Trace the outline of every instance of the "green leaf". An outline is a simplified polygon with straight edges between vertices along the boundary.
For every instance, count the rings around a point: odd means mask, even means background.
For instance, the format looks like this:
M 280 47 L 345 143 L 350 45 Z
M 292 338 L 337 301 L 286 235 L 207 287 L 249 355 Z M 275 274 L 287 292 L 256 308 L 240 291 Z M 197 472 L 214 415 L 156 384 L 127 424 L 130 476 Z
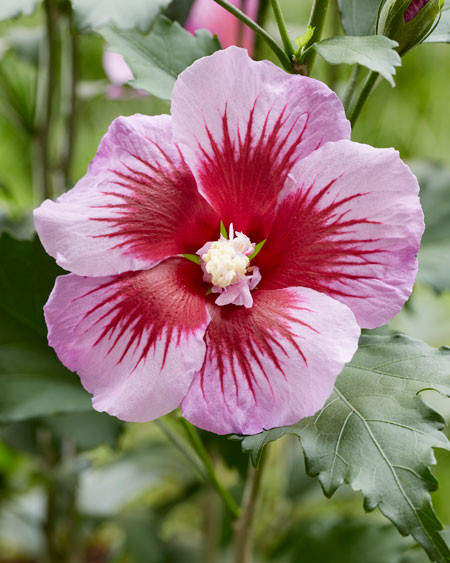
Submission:
M 21 15 L 30 15 L 34 11 L 40 0 L 2 0 L 0 3 L 0 21 Z
M 428 37 L 424 42 L 433 43 L 450 43 L 450 0 L 446 0 L 441 12 L 441 16 L 438 24 L 432 33 Z
M 338 0 L 342 26 L 346 34 L 352 36 L 360 36 L 371 35 L 375 33 L 375 29 L 379 7 L 382 0 Z
M 307 45 L 314 35 L 315 27 L 309 26 L 308 24 L 306 32 L 304 33 L 300 36 L 295 38 L 295 43 L 298 48 L 298 53 Z
M 115 446 L 120 433 L 123 428 L 124 423 L 118 419 L 106 413 L 92 410 L 91 412 L 73 413 L 49 417 L 47 417 L 43 420 L 43 424 L 52 430 L 53 435 L 61 440 L 65 439 L 69 439 L 75 443 L 78 449 L 86 450 L 94 448 L 101 445 Z
M 429 493 L 437 488 L 437 483 L 428 467 L 435 462 L 433 447 L 449 449 L 449 443 L 442 431 L 444 422 L 441 416 L 424 403 L 418 394 L 423 389 L 433 389 L 450 396 L 450 348 L 435 349 L 422 342 L 401 335 L 391 336 L 362 336 L 357 353 L 338 378 L 334 392 L 322 410 L 315 415 L 292 426 L 270 430 L 257 435 L 241 438 L 243 450 L 250 452 L 253 462 L 257 463 L 264 445 L 287 434 L 293 434 L 301 439 L 305 455 L 308 475 L 318 476 L 325 494 L 330 497 L 341 484 L 347 483 L 364 494 L 364 507 L 369 512 L 377 507 L 392 521 L 403 535 L 411 534 L 424 548 L 431 559 L 441 563 L 450 561 L 450 552 L 439 532 L 443 528 L 433 510 Z
M 88 0 L 71 0 L 77 17 L 77 25 L 82 28 L 89 27 L 96 28 L 107 25 L 111 25 L 119 29 L 139 29 L 146 32 L 150 27 L 162 9 L 168 6 L 169 0 Z
M 47 343 L 46 330 L 42 309 L 53 286 L 56 275 L 62 272 L 46 254 L 37 239 L 30 241 L 16 241 L 6 234 L 0 236 L 0 254 L 2 258 L 0 265 L 0 377 L 0 423 L 16 421 L 38 416 L 92 410 L 89 394 L 83 389 L 77 376 L 65 369 Z
M 328 62 L 332 64 L 359 64 L 379 73 L 393 86 L 395 85 L 394 81 L 392 77 L 395 73 L 395 67 L 401 65 L 401 59 L 399 55 L 395 50 L 397 43 L 381 35 L 355 37 L 351 36 L 339 36 L 329 38 L 314 44 L 316 51 Z
M 438 292 L 450 289 L 450 244 L 448 227 L 450 223 L 450 169 L 433 163 L 416 161 L 411 163 L 411 168 L 418 178 L 420 186 L 420 196 L 425 218 L 425 231 L 419 253 L 419 269 L 418 280 L 427 284 Z
M 381 525 L 346 516 L 334 516 L 325 514 L 306 520 L 302 519 L 293 526 L 282 540 L 277 550 L 277 554 L 289 554 L 290 558 L 285 560 L 293 563 L 300 562 L 310 563 L 317 562 L 348 563 L 389 563 L 397 563 L 410 560 L 405 558 L 413 541 L 409 542 L 400 537 L 392 526 Z M 364 552 L 364 559 L 360 556 Z
M 113 50 L 122 54 L 133 72 L 135 79 L 129 83 L 136 88 L 142 89 L 162 99 L 170 99 L 172 89 L 178 75 L 187 67 L 199 58 L 209 55 L 221 48 L 218 39 L 205 30 L 198 30 L 194 36 L 186 31 L 176 22 L 172 22 L 161 15 L 148 34 L 139 33 L 134 30 L 121 31 L 110 26 L 100 29 L 100 32 Z

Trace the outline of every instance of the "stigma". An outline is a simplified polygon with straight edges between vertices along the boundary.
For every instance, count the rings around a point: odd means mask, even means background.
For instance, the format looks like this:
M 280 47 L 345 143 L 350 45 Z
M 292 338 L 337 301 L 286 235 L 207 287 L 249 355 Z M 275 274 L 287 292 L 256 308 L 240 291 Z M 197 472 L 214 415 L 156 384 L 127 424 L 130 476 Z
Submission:
M 251 293 L 261 279 L 259 268 L 250 266 L 251 257 L 255 250 L 255 246 L 246 235 L 240 232 L 235 232 L 231 223 L 229 230 L 229 237 L 225 238 L 221 233 L 219 240 L 208 242 L 195 253 L 200 257 L 205 281 L 212 284 L 211 292 L 220 294 L 215 303 L 219 305 L 231 304 L 244 306 L 250 308 L 253 304 L 253 299 Z

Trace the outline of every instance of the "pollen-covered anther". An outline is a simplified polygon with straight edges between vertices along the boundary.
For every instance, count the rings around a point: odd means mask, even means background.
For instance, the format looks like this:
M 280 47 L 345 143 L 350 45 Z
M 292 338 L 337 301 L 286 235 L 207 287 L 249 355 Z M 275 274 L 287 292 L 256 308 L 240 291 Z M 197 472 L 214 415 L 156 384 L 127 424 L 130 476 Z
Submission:
M 204 280 L 212 284 L 212 293 L 221 293 L 216 301 L 217 305 L 235 304 L 251 307 L 253 303 L 250 291 L 254 289 L 261 279 L 258 267 L 250 266 L 251 256 L 255 250 L 255 246 L 244 233 L 234 233 L 233 225 L 230 224 L 229 239 L 221 235 L 219 240 L 206 243 L 197 253 L 201 258 L 204 275 Z
M 200 256 L 205 264 L 205 269 L 211 276 L 211 284 L 224 288 L 235 283 L 244 276 L 250 261 L 248 257 L 235 247 L 233 240 L 228 240 L 224 239 L 212 243 L 210 248 L 207 253 Z

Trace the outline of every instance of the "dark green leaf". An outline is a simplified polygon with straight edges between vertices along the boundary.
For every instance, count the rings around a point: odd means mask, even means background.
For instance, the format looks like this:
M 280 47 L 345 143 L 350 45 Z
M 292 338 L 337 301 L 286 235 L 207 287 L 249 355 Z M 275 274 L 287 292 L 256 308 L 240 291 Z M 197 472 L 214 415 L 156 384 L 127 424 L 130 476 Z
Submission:
M 441 13 L 441 17 L 439 23 L 429 37 L 424 42 L 434 43 L 438 42 L 443 43 L 450 43 L 450 0 L 445 0 L 444 6 Z
M 106 25 L 111 25 L 121 29 L 139 29 L 142 31 L 147 31 L 162 9 L 169 5 L 169 0 L 129 0 L 125 1 L 121 0 L 72 0 L 73 7 L 77 16 L 77 22 L 80 27 L 90 27 L 95 28 Z
M 126 31 L 120 31 L 109 26 L 99 30 L 113 50 L 122 54 L 132 70 L 136 79 L 130 83 L 136 88 L 142 89 L 162 99 L 170 99 L 171 92 L 177 76 L 197 59 L 211 54 L 221 47 L 217 39 L 205 30 L 198 30 L 194 36 L 186 31 L 176 22 L 172 22 L 161 15 L 147 35 L 132 30 Z
M 189 13 L 194 2 L 194 0 L 172 0 L 166 10 L 164 10 L 164 15 L 166 15 L 169 19 L 177 21 L 182 25 L 184 25 L 189 15 Z
M 75 443 L 78 448 L 85 450 L 91 449 L 100 445 L 108 445 L 112 447 L 116 445 L 117 439 L 123 427 L 123 422 L 114 417 L 102 412 L 92 411 L 90 412 L 73 413 L 49 417 L 45 417 L 42 422 L 45 426 L 51 429 L 54 436 L 61 440 L 68 439 Z
M 243 437 L 242 448 L 250 452 L 254 462 L 258 461 L 265 444 L 286 434 L 293 434 L 300 438 L 304 449 L 308 474 L 312 476 L 318 475 L 325 494 L 330 497 L 341 484 L 348 483 L 356 490 L 361 490 L 365 496 L 364 507 L 369 511 L 377 507 L 394 523 L 403 535 L 411 534 L 424 548 L 433 561 L 450 562 L 450 552 L 439 532 L 442 527 L 433 510 L 429 492 L 437 489 L 437 483 L 428 466 L 435 462 L 433 447 L 449 448 L 449 442 L 441 431 L 445 425 L 441 416 L 427 406 L 417 394 L 424 389 L 433 389 L 450 396 L 450 348 L 435 349 L 422 342 L 401 335 L 391 336 L 362 336 L 357 353 L 338 378 L 333 394 L 319 413 L 292 426 L 270 430 L 254 436 Z
M 341 16 L 341 23 L 346 34 L 352 36 L 361 36 L 374 34 L 378 12 L 381 0 L 339 0 L 339 9 Z
M 286 554 L 288 563 L 314 563 L 321 562 L 344 563 L 362 563 L 361 553 L 364 553 L 364 563 L 399 563 L 412 542 L 401 538 L 392 526 L 381 526 L 373 523 L 363 522 L 359 519 L 324 515 L 319 518 L 298 522 L 296 526 L 290 529 L 277 550 L 277 554 Z
M 450 214 L 450 169 L 432 163 L 422 162 L 412 162 L 411 166 L 419 181 L 421 202 L 424 212 L 426 226 L 419 255 L 419 269 L 418 280 L 426 283 L 438 292 L 450 289 L 450 245 L 449 236 Z
M 41 0 L 2 0 L 0 3 L 0 21 L 21 15 L 30 15 L 34 10 L 40 1 Z
M 56 275 L 62 273 L 51 258 L 47 256 L 37 239 L 30 241 L 16 241 L 6 234 L 0 236 L 0 254 L 2 258 L 0 266 L 0 386 L 2 390 L 0 397 L 0 422 L 10 422 L 38 416 L 80 411 L 90 411 L 92 407 L 88 393 L 82 387 L 77 376 L 66 370 L 58 360 L 52 349 L 47 344 L 45 324 L 42 309 L 53 286 Z
M 332 64 L 360 64 L 381 75 L 393 86 L 395 85 L 392 77 L 395 73 L 395 67 L 401 65 L 401 59 L 399 55 L 395 50 L 397 43 L 381 35 L 359 36 L 339 36 L 326 39 L 317 43 L 313 46 L 320 55 L 328 62 Z

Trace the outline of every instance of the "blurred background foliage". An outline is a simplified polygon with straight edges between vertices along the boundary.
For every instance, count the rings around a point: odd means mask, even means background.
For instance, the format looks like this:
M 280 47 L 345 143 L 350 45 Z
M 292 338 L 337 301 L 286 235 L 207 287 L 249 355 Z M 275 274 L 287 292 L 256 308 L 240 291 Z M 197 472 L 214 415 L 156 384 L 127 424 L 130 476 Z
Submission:
M 46 331 L 41 311 L 59 269 L 34 240 L 23 245 L 13 238 L 30 239 L 33 234 L 30 211 L 44 196 L 57 194 L 72 186 L 84 173 L 112 119 L 120 115 L 169 113 L 169 103 L 122 86 L 119 97 L 111 97 L 102 61 L 105 43 L 101 36 L 88 30 L 78 31 L 68 2 L 60 2 L 52 31 L 58 49 L 51 81 L 43 72 L 45 21 L 42 6 L 29 15 L 0 22 L 0 226 L 1 236 L 0 413 L 0 563 L 69 562 L 173 563 L 228 561 L 232 531 L 215 492 L 204 485 L 204 476 L 197 458 L 185 456 L 173 444 L 180 432 L 177 414 L 167 416 L 161 423 L 125 424 L 112 417 L 92 411 L 89 399 L 77 380 L 60 365 L 46 343 Z M 418 47 L 404 58 L 396 76 L 396 89 L 383 80 L 369 100 L 354 131 L 353 140 L 381 147 L 395 146 L 420 178 L 427 224 L 418 281 L 410 302 L 385 330 L 401 331 L 436 346 L 450 344 L 450 46 L 432 43 Z M 428 560 L 409 538 L 405 539 L 376 511 L 365 516 L 360 495 L 343 486 L 331 502 L 325 499 L 317 480 L 306 477 L 302 452 L 297 439 L 288 436 L 270 446 L 262 499 L 256 525 L 256 561 L 359 563 L 418 563 Z M 242 493 L 241 477 L 247 472 L 248 456 L 242 454 L 239 443 L 202 432 L 211 453 L 218 461 L 218 473 L 237 500 Z M 442 522 L 450 524 L 450 454 L 439 451 L 435 472 L 441 487 L 432 497 Z M 281 1 L 292 38 L 305 31 L 311 2 Z M 318 61 L 314 74 L 342 95 L 351 69 Z M 51 133 L 50 156 L 40 153 L 40 137 L 47 134 L 45 118 L 58 107 L 60 118 Z M 336 3 L 332 4 L 324 36 L 341 33 Z M 427 399 L 449 419 L 448 404 L 431 392 Z M 43 160 L 47 156 L 53 181 L 52 193 L 47 192 Z M 53 87 L 52 107 L 45 107 L 42 88 Z M 76 87 L 76 123 L 71 121 L 72 87 Z M 260 45 L 256 56 L 272 58 L 271 53 Z M 277 33 L 269 12 L 265 27 Z

